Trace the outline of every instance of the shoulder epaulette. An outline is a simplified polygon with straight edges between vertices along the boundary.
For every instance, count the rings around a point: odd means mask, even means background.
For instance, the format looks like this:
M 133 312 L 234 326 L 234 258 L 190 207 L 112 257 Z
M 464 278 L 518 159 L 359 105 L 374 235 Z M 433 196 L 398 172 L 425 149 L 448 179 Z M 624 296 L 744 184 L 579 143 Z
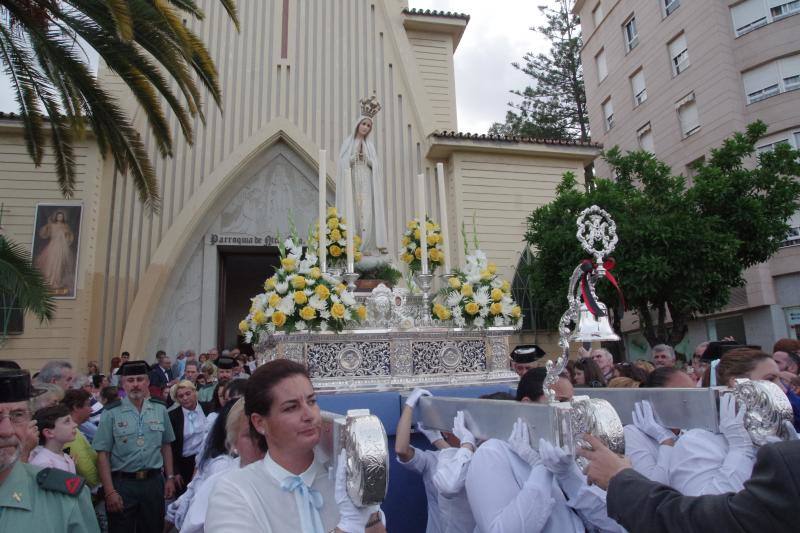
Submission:
M 122 405 L 122 403 L 120 400 L 116 400 L 116 401 L 108 403 L 104 406 L 104 410 L 108 410 L 113 409 Z
M 166 407 L 166 403 L 164 400 L 156 398 L 150 397 L 149 400 L 154 403 L 156 403 L 162 405 Z
M 75 474 L 54 468 L 44 468 L 36 475 L 37 484 L 44 490 L 62 493 L 74 497 L 79 496 L 85 484 L 84 478 Z

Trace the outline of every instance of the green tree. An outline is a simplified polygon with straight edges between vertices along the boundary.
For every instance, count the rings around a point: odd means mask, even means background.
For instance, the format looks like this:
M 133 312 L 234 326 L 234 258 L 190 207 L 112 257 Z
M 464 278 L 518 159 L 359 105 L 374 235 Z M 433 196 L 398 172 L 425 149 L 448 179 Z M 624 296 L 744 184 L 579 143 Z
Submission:
M 89 48 L 125 83 L 146 116 L 157 147 L 162 156 L 172 156 L 173 141 L 164 106 L 175 115 L 185 138 L 191 143 L 193 139 L 192 116 L 203 116 L 200 86 L 204 86 L 218 105 L 222 101 L 216 68 L 202 40 L 184 25 L 184 16 L 202 20 L 205 15 L 193 0 L 0 0 L 0 63 L 11 82 L 23 124 L 27 149 L 37 167 L 42 162 L 48 130 L 60 187 L 65 197 L 71 196 L 75 187 L 76 170 L 73 144 L 87 126 L 92 130 L 104 158 L 109 152 L 120 172 L 130 174 L 142 201 L 150 208 L 158 210 L 159 196 L 156 177 L 139 134 L 120 105 L 93 75 L 86 53 Z M 222 5 L 238 28 L 235 0 L 218 0 Z
M 742 274 L 745 269 L 769 259 L 778 249 L 788 230 L 787 220 L 800 206 L 800 153 L 785 143 L 753 160 L 757 140 L 766 133 L 766 126 L 760 121 L 748 126 L 746 133 L 736 133 L 711 153 L 707 161 L 697 164 L 692 186 L 688 186 L 684 176 L 674 176 L 669 167 L 649 153 L 640 151 L 624 154 L 616 147 L 603 154 L 618 179 L 596 179 L 591 190 L 579 190 L 574 176 L 566 173 L 553 202 L 535 210 L 529 217 L 526 238 L 535 251 L 529 274 L 534 295 L 540 313 L 554 326 L 566 306 L 566 293 L 569 276 L 580 260 L 586 257 L 575 237 L 575 220 L 582 209 L 595 204 L 607 210 L 616 222 L 620 241 L 613 255 L 618 265 L 614 271 L 621 285 L 629 308 L 637 314 L 645 337 L 651 345 L 666 343 L 674 346 L 684 338 L 689 320 L 698 314 L 715 312 L 727 304 L 730 288 L 744 284 Z M 611 307 L 617 300 L 609 283 L 600 282 L 598 286 L 600 298 Z
M 496 123 L 490 128 L 489 133 L 521 136 L 537 138 L 589 140 L 589 124 L 580 54 L 582 43 L 579 17 L 570 12 L 572 2 L 568 0 L 556 0 L 554 7 L 544 6 L 538 7 L 548 22 L 544 25 L 530 29 L 545 36 L 550 43 L 548 54 L 528 52 L 523 58 L 524 64 L 512 63 L 513 66 L 531 77 L 534 82 L 523 90 L 512 90 L 511 93 L 521 98 L 519 103 L 509 102 L 511 110 L 507 112 L 505 123 Z

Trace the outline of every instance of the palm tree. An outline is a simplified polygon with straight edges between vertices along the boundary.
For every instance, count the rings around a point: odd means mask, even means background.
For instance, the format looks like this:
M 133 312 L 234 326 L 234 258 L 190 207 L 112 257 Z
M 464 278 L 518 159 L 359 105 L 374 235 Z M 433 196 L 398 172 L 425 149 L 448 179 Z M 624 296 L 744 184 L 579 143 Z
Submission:
M 0 346 L 7 335 L 11 315 L 14 310 L 33 312 L 41 322 L 52 319 L 55 308 L 55 302 L 42 275 L 32 264 L 31 258 L 26 248 L 18 243 L 8 240 L 1 224 L 0 227 Z M 2 222 L 3 207 L 0 203 L 0 225 Z
M 162 102 L 175 114 L 183 134 L 190 144 L 193 139 L 192 116 L 204 118 L 198 82 L 207 89 L 217 105 L 222 103 L 216 68 L 203 42 L 183 24 L 184 15 L 203 20 L 204 13 L 193 0 L 0 0 L 0 62 L 10 80 L 18 104 L 28 151 L 37 166 L 41 164 L 45 149 L 44 144 L 48 128 L 55 159 L 59 186 L 65 197 L 71 197 L 75 187 L 76 172 L 73 145 L 75 138 L 88 126 L 93 132 L 104 157 L 110 152 L 118 171 L 130 174 L 144 204 L 156 212 L 160 206 L 156 177 L 139 134 L 115 98 L 101 86 L 91 71 L 85 49 L 92 48 L 103 62 L 125 82 L 145 115 L 161 156 L 172 156 L 173 141 Z M 239 30 L 235 0 L 218 0 Z

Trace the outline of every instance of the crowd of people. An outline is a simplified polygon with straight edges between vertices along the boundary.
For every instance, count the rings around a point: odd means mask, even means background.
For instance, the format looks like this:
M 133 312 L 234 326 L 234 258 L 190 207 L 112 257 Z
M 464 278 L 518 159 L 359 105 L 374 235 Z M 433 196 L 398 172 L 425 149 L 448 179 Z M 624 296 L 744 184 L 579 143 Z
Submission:
M 78 373 L 68 361 L 50 361 L 33 377 L 9 360 L 0 364 L 0 525 L 24 526 L 19 531 L 199 532 L 258 531 L 281 532 L 386 531 L 386 517 L 378 506 L 358 507 L 348 497 L 342 456 L 336 471 L 315 451 L 321 437 L 321 414 L 306 367 L 288 360 L 276 360 L 258 367 L 247 354 L 213 349 L 198 356 L 191 349 L 171 358 L 159 350 L 152 366 L 125 353 L 113 359 L 107 375 L 90 362 L 86 373 Z M 541 439 L 520 419 L 507 439 L 477 440 L 459 412 L 449 433 L 411 426 L 417 401 L 432 392 L 417 388 L 407 397 L 395 433 L 394 447 L 398 463 L 422 477 L 428 504 L 427 532 L 511 532 L 652 531 L 685 522 L 664 516 L 658 525 L 631 514 L 619 493 L 653 509 L 652 521 L 664 513 L 642 494 L 700 513 L 725 507 L 730 523 L 759 523 L 736 517 L 764 507 L 762 485 L 779 482 L 798 485 L 795 465 L 782 472 L 778 481 L 764 477 L 790 458 L 798 459 L 800 442 L 778 444 L 751 436 L 732 395 L 721 396 L 719 432 L 661 427 L 649 402 L 636 403 L 632 424 L 624 427 L 625 457 L 615 456 L 594 439 L 592 449 L 578 451 L 590 461 L 583 472 L 572 454 Z M 733 386 L 738 378 L 771 381 L 782 388 L 794 409 L 794 421 L 786 424 L 785 434 L 796 440 L 800 417 L 797 383 L 800 369 L 800 341 L 781 338 L 769 353 L 729 341 L 698 344 L 690 361 L 680 362 L 669 345 L 654 346 L 650 360 L 616 363 L 607 349 L 582 350 L 552 386 L 557 401 L 568 401 L 583 387 L 678 387 Z M 536 345 L 519 346 L 511 353 L 513 369 L 521 376 L 516 390 L 482 397 L 490 400 L 546 403 L 544 351 Z M 785 517 L 769 515 L 771 529 L 783 532 L 799 512 L 789 508 Z M 411 446 L 415 431 L 427 437 L 430 447 Z M 641 487 L 634 495 L 629 486 Z

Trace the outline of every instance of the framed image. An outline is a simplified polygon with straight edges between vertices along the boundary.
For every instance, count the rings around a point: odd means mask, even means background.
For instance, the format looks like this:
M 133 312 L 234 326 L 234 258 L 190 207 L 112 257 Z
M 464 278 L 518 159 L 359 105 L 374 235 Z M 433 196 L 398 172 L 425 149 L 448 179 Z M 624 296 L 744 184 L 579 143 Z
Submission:
M 76 295 L 81 222 L 83 205 L 79 204 L 69 204 L 39 203 L 36 207 L 32 252 L 33 265 L 40 271 L 57 299 L 74 299 Z

